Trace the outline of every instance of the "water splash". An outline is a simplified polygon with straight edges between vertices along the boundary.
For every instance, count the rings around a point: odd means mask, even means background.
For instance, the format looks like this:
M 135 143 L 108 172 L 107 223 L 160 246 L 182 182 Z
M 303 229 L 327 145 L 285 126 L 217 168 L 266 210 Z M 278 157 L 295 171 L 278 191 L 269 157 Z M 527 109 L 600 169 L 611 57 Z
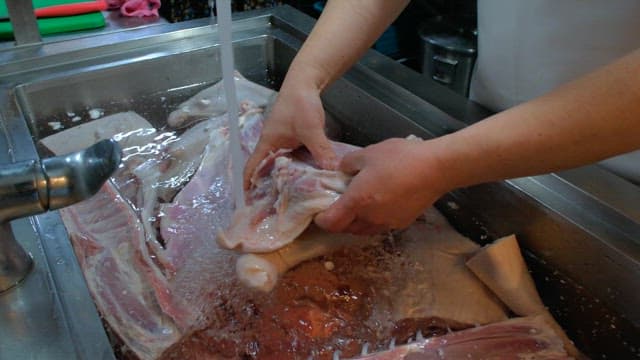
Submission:
M 243 159 L 240 139 L 240 135 L 238 119 L 238 105 L 234 77 L 234 63 L 232 41 L 231 0 L 217 0 L 216 7 L 219 33 L 221 45 L 221 55 L 223 82 L 227 103 L 227 109 L 230 134 L 230 145 L 233 192 L 236 207 L 241 207 L 244 203 L 244 198 L 242 188 Z

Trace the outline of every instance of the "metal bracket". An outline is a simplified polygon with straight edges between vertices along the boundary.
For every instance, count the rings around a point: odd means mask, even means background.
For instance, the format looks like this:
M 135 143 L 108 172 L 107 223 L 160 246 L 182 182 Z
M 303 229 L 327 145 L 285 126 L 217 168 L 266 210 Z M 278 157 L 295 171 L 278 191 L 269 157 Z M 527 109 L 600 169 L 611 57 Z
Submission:
M 18 0 L 6 0 L 6 4 L 10 19 L 16 44 L 17 45 L 22 45 L 38 43 L 42 42 L 33 6 L 32 1 Z

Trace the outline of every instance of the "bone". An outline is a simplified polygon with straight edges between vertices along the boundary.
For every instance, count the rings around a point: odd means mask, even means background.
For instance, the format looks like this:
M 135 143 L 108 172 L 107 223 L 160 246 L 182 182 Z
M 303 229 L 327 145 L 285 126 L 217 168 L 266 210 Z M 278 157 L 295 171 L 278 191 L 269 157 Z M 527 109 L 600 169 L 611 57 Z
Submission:
M 239 257 L 236 264 L 236 269 L 238 277 L 242 283 L 249 287 L 267 292 L 272 290 L 280 277 L 290 269 L 303 262 L 319 256 L 331 253 L 341 248 L 351 246 L 358 246 L 363 247 L 377 243 L 383 240 L 385 235 L 367 236 L 358 236 L 347 234 L 335 234 L 326 232 L 312 225 L 292 243 L 274 252 L 261 254 L 246 254 Z
M 564 343 L 565 349 L 571 356 L 578 358 L 582 356 L 562 329 L 545 307 L 537 291 L 520 251 L 515 234 L 502 238 L 489 245 L 482 248 L 466 262 L 467 267 L 515 313 L 520 316 L 527 316 L 542 315 L 547 323 L 551 326 Z

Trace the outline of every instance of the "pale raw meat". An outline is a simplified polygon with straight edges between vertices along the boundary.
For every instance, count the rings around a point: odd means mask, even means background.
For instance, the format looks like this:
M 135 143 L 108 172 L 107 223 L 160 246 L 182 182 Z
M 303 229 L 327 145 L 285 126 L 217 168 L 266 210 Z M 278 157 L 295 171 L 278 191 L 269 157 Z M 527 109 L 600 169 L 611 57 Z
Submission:
M 391 310 L 391 321 L 398 323 L 407 320 L 424 323 L 437 322 L 454 329 L 459 329 L 506 320 L 507 316 L 506 308 L 496 297 L 464 264 L 481 247 L 458 233 L 433 207 L 425 212 L 423 217 L 407 229 L 395 235 L 397 249 L 400 253 L 401 263 L 392 271 L 393 277 L 390 292 L 395 295 Z M 329 254 L 343 247 L 352 246 L 370 246 L 381 241 L 384 236 L 362 237 L 344 234 L 328 234 L 314 227 L 311 227 L 292 243 L 274 252 L 265 254 L 246 254 L 240 257 L 236 265 L 239 280 L 248 286 L 270 292 L 279 277 L 287 271 L 302 262 L 315 257 Z
M 227 126 L 212 130 L 199 168 L 188 183 L 175 197 L 172 203 L 162 206 L 160 212 L 160 232 L 165 242 L 166 249 L 164 255 L 172 267 L 170 278 L 170 288 L 172 295 L 184 299 L 199 316 L 190 322 L 196 326 L 204 325 L 208 311 L 214 302 L 216 292 L 234 285 L 234 263 L 237 255 L 219 248 L 215 240 L 216 229 L 227 225 L 230 221 L 234 206 L 231 194 L 232 188 L 231 170 L 229 158 L 229 132 Z M 263 118 L 261 111 L 247 111 L 239 118 L 241 134 L 248 142 L 244 144 L 247 148 L 244 154 L 246 158 L 257 142 L 257 138 L 251 138 L 249 134 L 259 133 Z
M 158 177 L 153 186 L 157 191 L 157 196 L 165 202 L 170 202 L 180 188 L 190 180 L 192 176 L 198 168 L 204 154 L 204 150 L 209 141 L 212 132 L 221 127 L 226 126 L 226 117 L 223 115 L 214 117 L 198 123 L 189 128 L 182 134 L 178 138 L 174 137 L 167 141 L 168 145 L 163 148 L 164 153 L 161 157 L 161 163 L 157 164 L 150 164 L 147 166 L 158 172 Z
M 274 358 L 308 357 L 327 358 L 338 348 L 347 356 L 359 354 L 363 339 L 379 350 L 393 337 L 407 341 L 397 330 L 414 335 L 426 318 L 428 331 L 438 326 L 443 332 L 498 321 L 499 328 L 480 327 L 437 339 L 453 339 L 446 344 L 432 340 L 451 359 L 468 343 L 457 341 L 463 337 L 483 349 L 496 350 L 492 345 L 506 346 L 499 355 L 510 355 L 515 346 L 521 355 L 537 340 L 539 355 L 559 342 L 538 321 L 522 320 L 526 325 L 503 322 L 507 310 L 468 269 L 494 271 L 504 283 L 502 264 L 488 266 L 483 250 L 454 231 L 442 216 L 430 208 L 422 220 L 394 236 L 361 237 L 329 234 L 312 227 L 300 236 L 316 213 L 326 208 L 338 197 L 350 180 L 347 175 L 318 169 L 305 149 L 277 151 L 262 163 L 254 177 L 252 190 L 247 196 L 249 206 L 234 213 L 226 115 L 218 102 L 199 113 L 184 108 L 175 112 L 180 127 L 192 124 L 185 132 L 158 133 L 134 113 L 118 114 L 111 118 L 118 127 L 109 131 L 110 123 L 81 129 L 94 142 L 104 137 L 115 137 L 128 148 L 123 165 L 95 197 L 61 211 L 90 290 L 102 315 L 130 351 L 141 359 Z M 241 141 L 245 159 L 255 146 L 261 129 L 264 107 L 274 92 L 259 89 L 240 100 Z M 231 223 L 235 224 L 225 233 L 228 241 L 239 241 L 242 249 L 279 250 L 264 254 L 240 254 L 219 247 L 215 235 Z M 63 132 L 45 142 L 55 152 L 67 146 L 68 138 Z M 338 155 L 355 148 L 336 143 Z M 244 283 L 270 293 L 251 291 Z M 194 97 L 190 104 L 207 103 Z M 522 336 L 521 328 L 529 330 L 528 337 Z M 464 262 L 477 253 L 466 268 Z M 480 335 L 468 336 L 476 329 Z M 192 125 L 198 118 L 206 121 Z
M 451 333 L 447 335 L 421 340 L 410 344 L 397 347 L 391 350 L 360 357 L 356 359 L 377 360 L 429 360 L 452 359 L 526 359 L 549 360 L 572 359 L 563 348 L 562 342 L 541 317 L 526 317 L 512 319 L 479 327 Z
M 164 349 L 179 339 L 181 334 L 174 324 L 173 320 L 162 312 L 159 303 L 163 299 L 169 301 L 164 307 L 176 307 L 171 302 L 178 299 L 158 295 L 167 294 L 167 283 L 151 260 L 146 248 L 143 226 L 125 200 L 116 193 L 108 181 L 97 194 L 91 198 L 73 206 L 61 209 L 60 212 L 72 240 L 77 258 L 83 270 L 86 281 L 98 308 L 103 316 L 115 332 L 143 359 L 156 359 Z M 178 305 L 178 308 L 187 309 Z
M 379 243 L 384 237 L 383 235 L 367 236 L 357 236 L 349 234 L 331 234 L 311 225 L 307 230 L 297 237 L 294 242 L 274 252 L 263 254 L 244 254 L 237 260 L 236 267 L 238 279 L 247 286 L 264 291 L 271 291 L 276 284 L 278 278 L 292 268 L 304 261 L 323 255 L 329 254 L 341 248 L 352 246 L 366 247 Z
M 154 143 L 153 139 L 131 136 L 137 132 L 126 132 L 127 120 L 132 120 L 127 128 L 134 129 L 143 124 L 139 117 L 129 114 L 113 115 L 123 133 L 92 131 L 92 139 L 101 140 L 100 136 L 118 137 L 133 148 L 153 150 L 139 153 L 131 152 L 113 178 L 93 197 L 79 204 L 63 209 L 61 213 L 97 306 L 112 328 L 140 358 L 156 358 L 191 329 L 201 326 L 214 301 L 206 297 L 219 287 L 210 287 L 212 283 L 222 287 L 233 274 L 235 254 L 218 251 L 211 225 L 217 223 L 228 224 L 233 208 L 228 195 L 231 188 L 228 157 L 228 133 L 224 116 L 198 124 L 179 137 L 172 136 Z M 160 229 L 166 236 L 167 250 L 157 240 L 151 219 L 156 215 L 160 190 L 166 187 L 174 190 L 176 181 L 182 183 L 191 180 L 175 198 L 173 203 L 165 205 L 166 214 L 159 214 L 165 226 Z M 262 121 L 262 109 L 247 109 L 240 119 L 247 154 L 255 145 Z M 54 153 L 66 147 L 66 137 L 62 134 L 45 142 Z M 198 209 L 194 211 L 183 206 L 187 202 L 193 206 L 193 196 L 198 196 Z M 193 177 L 180 180 L 173 178 L 190 172 Z M 211 209 L 216 207 L 222 211 L 200 212 L 205 208 Z M 177 236 L 170 233 L 177 228 L 181 231 Z M 195 215 L 183 218 L 179 215 Z
M 534 315 L 541 316 L 559 337 L 564 344 L 564 347 L 571 356 L 579 357 L 579 352 L 548 310 L 544 305 L 538 293 L 532 278 L 527 269 L 515 236 L 511 235 L 497 240 L 493 243 L 484 247 L 465 263 L 469 269 L 479 278 L 518 316 L 530 316 Z
M 446 319 L 452 328 L 463 328 L 507 320 L 506 308 L 486 286 L 466 267 L 465 261 L 481 247 L 457 232 L 438 211 L 431 207 L 425 212 L 424 216 L 405 230 L 396 235 L 398 247 L 402 253 L 404 263 L 394 283 L 392 292 L 397 296 L 392 312 L 394 321 L 400 321 L 406 319 Z
M 108 116 L 75 126 L 69 129 L 49 136 L 41 140 L 42 144 L 53 151 L 57 154 L 65 154 L 85 149 L 101 140 L 112 138 L 116 140 L 122 148 L 125 157 L 131 152 L 137 153 L 141 152 L 140 148 L 145 146 L 150 143 L 157 134 L 156 129 L 146 120 L 134 112 L 124 112 Z
M 246 206 L 237 210 L 229 227 L 218 235 L 218 241 L 222 247 L 247 252 L 272 252 L 290 243 L 306 229 L 313 219 L 314 215 L 328 208 L 346 189 L 352 177 L 339 171 L 325 170 L 318 167 L 306 149 L 301 148 L 294 151 L 288 150 L 280 150 L 271 154 L 260 163 L 253 176 L 251 189 L 246 197 Z M 348 144 L 333 142 L 334 150 L 339 157 L 358 148 Z
M 124 171 L 114 175 L 114 181 L 122 194 L 127 196 L 138 211 L 140 217 L 145 228 L 148 243 L 154 251 L 154 255 L 157 263 L 162 265 L 165 273 L 175 272 L 175 266 L 168 257 L 157 238 L 159 233 L 155 227 L 158 221 L 158 212 L 164 203 L 170 202 L 178 191 L 189 181 L 201 164 L 205 149 L 212 134 L 224 125 L 226 121 L 226 116 L 219 116 L 197 124 L 190 128 L 177 138 L 173 136 L 143 162 L 139 164 L 129 161 L 125 162 Z
M 206 119 L 212 116 L 218 116 L 226 113 L 227 108 L 225 92 L 222 80 L 214 85 L 203 90 L 183 103 L 179 105 L 178 109 L 172 112 L 169 116 L 167 122 L 171 127 L 178 128 L 187 126 L 196 121 Z M 264 108 L 273 101 L 277 93 L 274 91 L 249 81 L 236 71 L 234 75 L 237 97 L 239 104 L 239 113 L 242 113 L 248 109 L 253 108 Z

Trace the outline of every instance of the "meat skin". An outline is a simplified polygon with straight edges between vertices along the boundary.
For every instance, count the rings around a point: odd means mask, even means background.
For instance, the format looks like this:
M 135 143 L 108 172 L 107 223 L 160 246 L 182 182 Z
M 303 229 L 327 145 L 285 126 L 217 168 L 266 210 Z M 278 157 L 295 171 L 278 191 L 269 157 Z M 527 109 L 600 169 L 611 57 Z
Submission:
M 246 252 L 257 253 L 272 252 L 290 243 L 304 231 L 313 219 L 314 215 L 328 208 L 345 191 L 352 177 L 339 171 L 321 169 L 316 164 L 308 151 L 304 148 L 293 150 L 281 149 L 271 154 L 261 162 L 252 177 L 252 185 L 246 197 L 246 206 L 236 210 L 231 225 L 225 230 L 218 234 L 218 241 L 221 247 Z M 340 157 L 358 148 L 348 144 L 332 142 L 336 154 Z
M 135 356 L 142 359 L 191 359 L 244 358 L 273 359 L 305 358 L 331 359 L 334 351 L 339 350 L 343 358 L 356 356 L 366 341 L 374 351 L 383 351 L 392 337 L 402 345 L 419 330 L 426 336 L 441 336 L 419 342 L 422 350 L 415 352 L 415 345 L 401 346 L 408 354 L 393 353 L 405 359 L 466 356 L 473 347 L 475 358 L 484 358 L 477 348 L 496 358 L 525 355 L 540 358 L 566 358 L 558 331 L 544 318 L 543 324 L 531 317 L 506 320 L 510 296 L 491 286 L 491 279 L 509 283 L 496 274 L 486 279 L 474 273 L 469 257 L 483 256 L 483 249 L 457 233 L 435 209 L 427 209 L 423 217 L 405 231 L 371 237 L 330 234 L 308 225 L 314 214 L 330 205 L 344 190 L 351 177 L 319 168 L 305 149 L 275 151 L 254 173 L 252 190 L 247 194 L 248 208 L 235 209 L 230 196 L 234 184 L 229 174 L 227 117 L 220 104 L 194 97 L 189 108 L 176 109 L 176 129 L 160 134 L 135 113 L 117 114 L 105 121 L 78 129 L 97 141 L 101 136 L 116 137 L 129 149 L 124 165 L 94 198 L 60 211 L 97 307 L 108 324 Z M 274 92 L 258 90 L 255 100 L 240 101 L 241 140 L 245 158 L 251 152 L 259 136 L 265 108 Z M 223 230 L 230 247 L 245 251 L 254 250 L 266 252 L 246 254 L 221 248 L 215 235 Z M 47 144 L 52 147 L 78 144 L 63 144 L 68 137 L 61 132 Z M 335 143 L 337 155 L 357 149 L 345 144 Z M 215 88 L 202 94 L 215 97 Z
M 562 341 L 558 339 L 554 332 L 541 317 L 524 317 L 510 319 L 505 321 L 465 330 L 438 337 L 431 338 L 398 347 L 391 350 L 355 358 L 365 360 L 420 360 L 453 359 L 524 359 L 551 360 L 572 359 L 563 348 Z

